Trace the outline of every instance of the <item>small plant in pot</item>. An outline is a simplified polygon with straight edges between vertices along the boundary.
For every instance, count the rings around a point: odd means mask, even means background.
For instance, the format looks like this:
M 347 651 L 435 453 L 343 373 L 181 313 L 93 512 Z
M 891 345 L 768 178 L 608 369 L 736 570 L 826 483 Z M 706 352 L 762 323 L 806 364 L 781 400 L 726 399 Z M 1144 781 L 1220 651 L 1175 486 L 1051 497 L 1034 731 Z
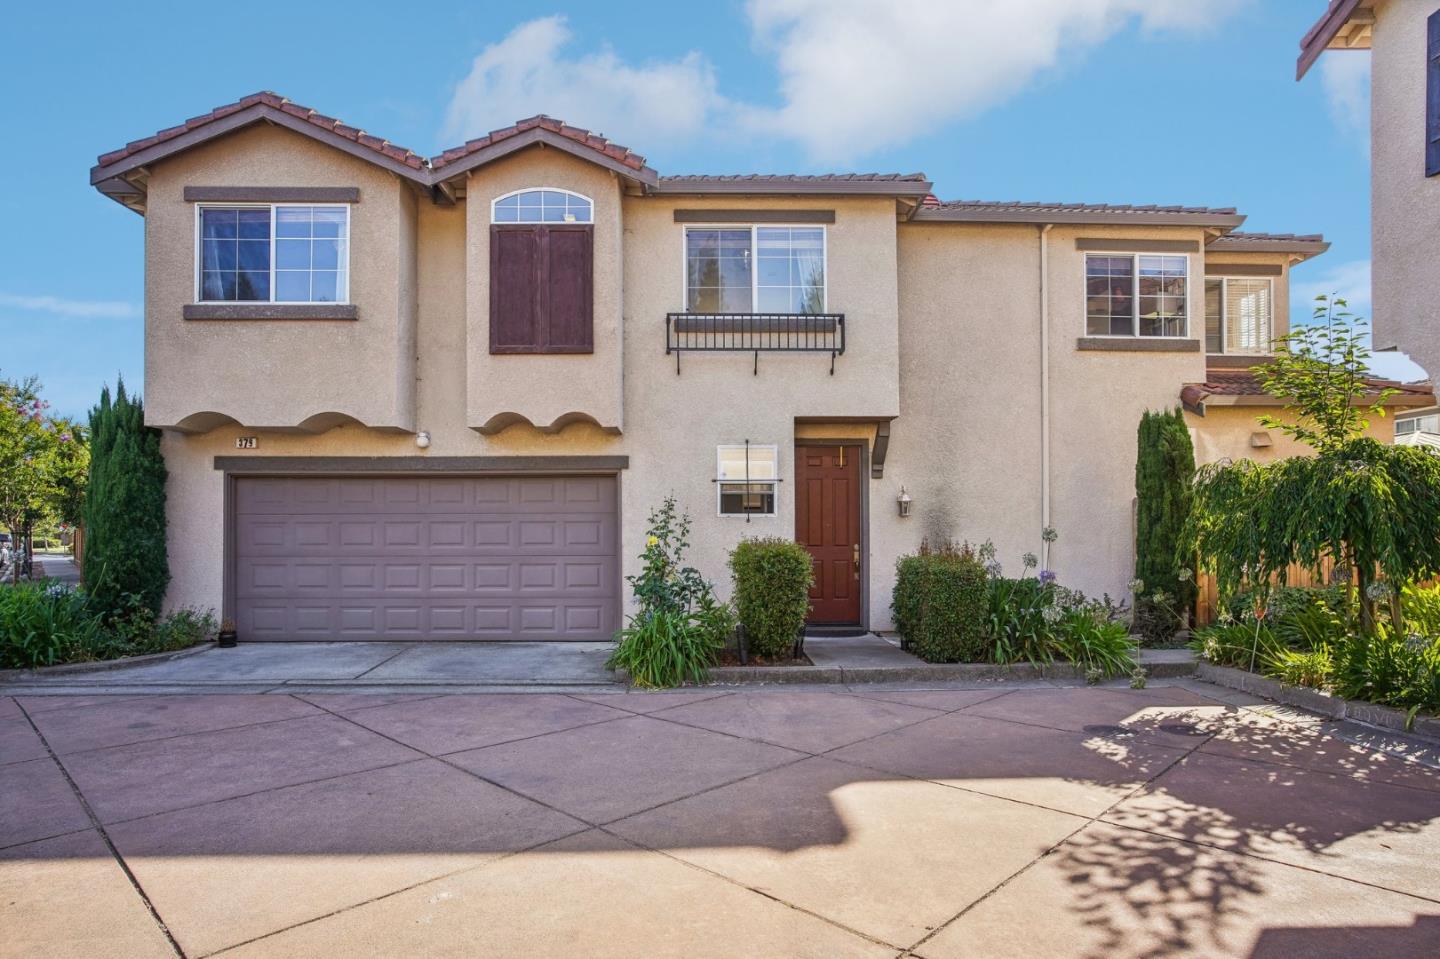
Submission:
M 217 636 L 218 646 L 221 648 L 232 648 L 236 646 L 238 639 L 234 620 L 230 618 L 226 618 L 222 620 Z

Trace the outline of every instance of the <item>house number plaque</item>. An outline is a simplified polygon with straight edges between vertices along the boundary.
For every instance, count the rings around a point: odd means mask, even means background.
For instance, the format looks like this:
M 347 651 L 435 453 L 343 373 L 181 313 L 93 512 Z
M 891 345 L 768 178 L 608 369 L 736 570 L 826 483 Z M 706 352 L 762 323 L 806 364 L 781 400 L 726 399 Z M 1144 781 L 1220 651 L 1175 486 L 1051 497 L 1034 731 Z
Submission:
M 258 449 L 258 437 L 254 436 L 241 436 L 236 438 L 236 449 Z

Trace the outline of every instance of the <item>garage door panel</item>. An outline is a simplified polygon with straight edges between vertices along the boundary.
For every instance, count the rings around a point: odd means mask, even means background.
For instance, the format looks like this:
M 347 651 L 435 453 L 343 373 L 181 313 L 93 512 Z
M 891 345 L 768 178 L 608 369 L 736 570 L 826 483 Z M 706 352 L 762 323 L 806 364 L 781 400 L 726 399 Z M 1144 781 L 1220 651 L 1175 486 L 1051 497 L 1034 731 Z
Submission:
M 289 477 L 240 479 L 235 487 L 235 586 L 237 628 L 246 639 L 608 639 L 620 618 L 616 481 L 610 477 Z

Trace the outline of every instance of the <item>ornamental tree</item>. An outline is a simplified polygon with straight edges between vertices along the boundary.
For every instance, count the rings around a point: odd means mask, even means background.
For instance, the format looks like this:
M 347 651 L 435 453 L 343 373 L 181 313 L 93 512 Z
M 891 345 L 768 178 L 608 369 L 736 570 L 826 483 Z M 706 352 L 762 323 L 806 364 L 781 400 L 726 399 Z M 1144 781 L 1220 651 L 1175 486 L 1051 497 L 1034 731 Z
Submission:
M 90 413 L 91 451 L 89 484 L 83 512 L 87 537 L 85 571 L 87 588 L 102 608 L 116 614 L 136 602 L 157 614 L 170 579 L 166 541 L 165 486 L 167 474 L 160 447 L 161 431 L 145 427 L 142 399 L 128 396 L 121 380 L 112 403 L 108 386 L 102 390 L 100 402 Z
M 1358 606 L 1360 629 L 1369 634 L 1374 624 L 1374 601 L 1391 596 L 1394 621 L 1399 622 L 1398 587 L 1440 574 L 1440 456 L 1423 447 L 1384 445 L 1364 436 L 1371 415 L 1384 415 L 1380 405 L 1394 391 L 1367 384 L 1369 353 L 1361 341 L 1363 322 L 1346 312 L 1344 300 L 1318 296 L 1314 326 L 1302 328 L 1277 341 L 1280 352 L 1272 363 L 1256 368 L 1268 393 L 1284 400 L 1292 420 L 1261 417 L 1261 424 L 1280 429 L 1315 450 L 1315 455 L 1260 465 L 1247 460 L 1211 464 L 1198 471 L 1185 541 L 1215 574 L 1222 595 L 1249 586 L 1263 603 L 1273 585 L 1285 583 L 1291 563 L 1310 568 L 1318 576 L 1325 558 L 1350 571 L 1352 605 Z
M 1136 551 L 1135 574 L 1142 592 L 1161 599 L 1156 600 L 1160 608 L 1155 614 L 1172 635 L 1179 624 L 1169 610 L 1188 610 L 1193 603 L 1194 589 L 1193 578 L 1182 571 L 1182 532 L 1190 510 L 1191 486 L 1195 470 L 1193 445 L 1181 409 L 1168 411 L 1148 411 L 1143 414 L 1138 430 L 1138 444 L 1135 477 L 1136 501 Z M 1140 612 L 1141 599 L 1137 596 L 1137 616 Z
M 0 525 L 8 529 L 18 550 L 35 524 L 52 519 L 74 522 L 84 493 L 83 473 L 89 456 L 83 438 L 69 421 L 47 415 L 48 404 L 40 397 L 38 381 L 34 377 L 18 382 L 0 379 Z M 13 566 L 12 575 L 18 582 L 20 563 Z

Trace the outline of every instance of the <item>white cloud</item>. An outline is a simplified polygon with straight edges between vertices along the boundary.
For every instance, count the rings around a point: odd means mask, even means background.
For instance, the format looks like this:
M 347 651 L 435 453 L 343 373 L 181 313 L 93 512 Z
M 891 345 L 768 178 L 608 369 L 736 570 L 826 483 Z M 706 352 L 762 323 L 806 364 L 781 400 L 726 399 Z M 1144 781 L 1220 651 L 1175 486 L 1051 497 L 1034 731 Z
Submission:
M 1338 296 L 1346 300 L 1350 311 L 1358 315 L 1368 317 L 1371 303 L 1371 261 L 1367 259 L 1329 265 L 1325 272 L 1298 281 L 1292 281 L 1290 294 L 1293 310 L 1303 310 L 1300 318 L 1308 318 L 1315 305 L 1314 300 L 1319 295 Z
M 566 53 L 573 37 L 562 15 L 530 20 L 482 51 L 452 94 L 445 131 L 450 140 L 477 135 L 539 112 L 605 133 L 642 151 L 651 143 L 727 139 L 738 133 L 800 143 L 815 162 L 844 163 L 881 145 L 901 143 L 944 122 L 978 114 L 1022 90 L 1039 72 L 1091 50 L 1131 24 L 1146 33 L 1203 30 L 1216 25 L 1249 0 L 1006 0 L 749 0 L 745 10 L 758 51 L 773 61 L 780 80 L 775 104 L 739 103 L 718 92 L 715 70 L 702 53 L 692 51 L 676 59 L 629 65 L 608 48 L 576 55 Z
M 1325 93 L 1332 119 L 1343 132 L 1363 137 L 1362 147 L 1368 152 L 1369 133 L 1371 57 L 1360 52 L 1346 51 L 1321 57 L 1320 70 L 1322 87 Z
M 573 38 L 563 16 L 550 16 L 526 22 L 498 42 L 488 46 L 473 60 L 469 73 L 458 85 L 449 104 L 445 132 L 450 141 L 473 137 L 541 112 L 607 135 L 642 152 L 646 144 L 697 137 L 712 115 L 724 109 L 710 64 L 701 54 L 692 51 L 677 59 L 633 66 L 620 60 L 610 48 L 568 59 L 563 51 Z
M 49 313 L 56 315 L 77 318 L 126 318 L 138 316 L 140 311 L 134 304 L 121 301 L 100 301 L 74 300 L 47 295 L 27 296 L 0 292 L 0 307 L 8 307 L 22 310 Z
M 1014 0 L 892 0 L 882 5 L 863 0 L 750 0 L 748 10 L 758 42 L 775 56 L 780 77 L 781 106 L 752 111 L 747 118 L 754 126 L 801 141 L 814 159 L 848 159 L 874 142 L 897 143 L 946 121 L 976 115 L 1021 91 L 1039 72 L 1097 46 L 1132 22 L 1144 31 L 1195 30 L 1213 26 L 1240 6 L 1245 0 Z

